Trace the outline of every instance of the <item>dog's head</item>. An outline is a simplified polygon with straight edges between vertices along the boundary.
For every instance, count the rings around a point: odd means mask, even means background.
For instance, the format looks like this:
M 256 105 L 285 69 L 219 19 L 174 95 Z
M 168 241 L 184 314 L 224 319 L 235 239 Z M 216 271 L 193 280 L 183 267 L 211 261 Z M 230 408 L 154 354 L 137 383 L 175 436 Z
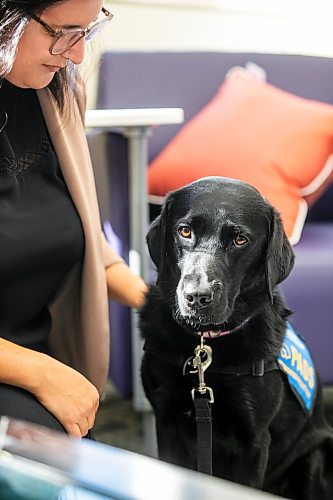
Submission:
M 254 187 L 237 180 L 220 177 L 206 177 L 169 194 L 160 215 L 152 224 L 147 236 L 149 252 L 158 272 L 158 283 L 163 295 L 173 309 L 177 320 L 186 324 L 195 330 L 206 331 L 215 331 L 222 328 L 234 328 L 233 318 L 237 315 L 238 320 L 246 320 L 249 313 L 248 301 L 273 301 L 273 293 L 275 286 L 287 277 L 293 266 L 294 254 L 282 226 L 278 213 L 260 194 Z

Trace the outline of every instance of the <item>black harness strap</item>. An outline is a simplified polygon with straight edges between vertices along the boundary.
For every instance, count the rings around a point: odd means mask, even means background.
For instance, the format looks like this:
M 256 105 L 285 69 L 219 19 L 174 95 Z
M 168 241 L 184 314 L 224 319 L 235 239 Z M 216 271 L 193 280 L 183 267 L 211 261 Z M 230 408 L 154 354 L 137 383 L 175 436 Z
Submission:
M 262 360 L 252 363 L 244 363 L 240 365 L 236 365 L 220 366 L 213 361 L 209 368 L 209 372 L 212 373 L 228 375 L 246 375 L 261 376 L 265 373 L 275 370 L 280 370 L 279 366 L 275 358 L 271 360 Z M 161 361 L 165 362 L 178 367 L 183 367 L 183 374 L 186 375 L 189 373 L 187 369 L 187 363 L 189 368 L 193 365 L 191 363 L 193 358 L 192 356 L 188 358 L 181 354 L 174 352 L 162 352 L 145 344 L 144 348 L 145 352 L 153 355 Z
M 204 396 L 194 397 L 195 417 L 197 424 L 197 471 L 211 475 L 212 475 L 212 427 L 211 406 L 208 397 Z

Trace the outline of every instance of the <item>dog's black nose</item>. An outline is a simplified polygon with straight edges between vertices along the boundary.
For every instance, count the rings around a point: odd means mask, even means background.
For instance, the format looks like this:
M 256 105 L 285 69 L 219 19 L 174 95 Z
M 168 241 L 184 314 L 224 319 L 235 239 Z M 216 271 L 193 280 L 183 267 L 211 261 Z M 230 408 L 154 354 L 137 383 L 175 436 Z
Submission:
M 207 305 L 211 302 L 213 298 L 213 294 L 211 291 L 207 290 L 202 290 L 204 291 L 198 291 L 190 293 L 186 293 L 184 294 L 186 302 L 191 306 L 201 307 L 205 307 Z

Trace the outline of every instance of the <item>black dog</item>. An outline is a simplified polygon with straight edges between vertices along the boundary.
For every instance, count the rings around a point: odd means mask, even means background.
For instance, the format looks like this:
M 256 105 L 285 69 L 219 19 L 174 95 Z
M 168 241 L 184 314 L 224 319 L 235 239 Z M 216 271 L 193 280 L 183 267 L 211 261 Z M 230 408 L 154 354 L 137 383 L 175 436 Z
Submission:
M 193 183 L 169 195 L 159 217 L 153 222 L 147 237 L 149 250 L 158 272 L 157 285 L 150 288 L 146 303 L 140 314 L 141 331 L 146 344 L 142 368 L 144 389 L 156 415 L 159 455 L 162 460 L 195 469 L 197 465 L 197 447 L 192 390 L 198 387 L 198 374 L 191 371 L 193 353 L 202 335 L 212 350 L 212 363 L 204 373 L 204 381 L 213 391 L 215 398 L 212 408 L 213 441 L 212 462 L 214 475 L 294 499 L 305 500 L 333 500 L 333 434 L 323 415 L 319 382 L 306 347 L 287 323 L 289 312 L 275 287 L 290 274 L 294 260 L 293 252 L 285 235 L 278 213 L 253 187 L 239 181 L 220 177 L 208 177 Z

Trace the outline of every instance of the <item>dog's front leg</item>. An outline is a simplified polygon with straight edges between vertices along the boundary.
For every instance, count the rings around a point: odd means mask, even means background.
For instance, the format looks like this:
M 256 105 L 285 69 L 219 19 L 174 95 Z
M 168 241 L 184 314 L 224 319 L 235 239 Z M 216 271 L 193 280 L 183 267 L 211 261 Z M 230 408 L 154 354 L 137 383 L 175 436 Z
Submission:
M 142 368 L 142 380 L 146 394 L 153 408 L 155 414 L 158 451 L 159 458 L 164 461 L 189 468 L 196 468 L 196 428 L 194 419 L 192 419 L 190 409 L 192 405 L 190 393 L 190 387 L 183 392 L 182 387 L 183 376 L 181 371 L 174 381 L 175 370 L 172 371 L 173 378 L 164 374 L 169 374 L 168 366 L 163 366 L 161 362 L 155 363 L 154 358 L 146 354 L 143 359 Z
M 195 435 L 195 430 L 191 431 L 185 430 L 183 424 L 179 425 L 177 421 L 173 420 L 167 420 L 161 415 L 157 415 L 156 420 L 157 442 L 158 440 L 159 459 L 170 463 L 192 469 L 196 469 L 196 458 Z
M 229 435 L 222 443 L 217 443 L 218 446 L 214 446 L 213 461 L 213 474 L 220 477 L 255 488 L 263 489 L 268 462 L 270 442 L 271 440 L 269 432 L 266 431 L 251 441 L 241 441 L 238 435 L 233 436 Z M 223 452 L 219 449 L 219 444 L 222 448 Z

